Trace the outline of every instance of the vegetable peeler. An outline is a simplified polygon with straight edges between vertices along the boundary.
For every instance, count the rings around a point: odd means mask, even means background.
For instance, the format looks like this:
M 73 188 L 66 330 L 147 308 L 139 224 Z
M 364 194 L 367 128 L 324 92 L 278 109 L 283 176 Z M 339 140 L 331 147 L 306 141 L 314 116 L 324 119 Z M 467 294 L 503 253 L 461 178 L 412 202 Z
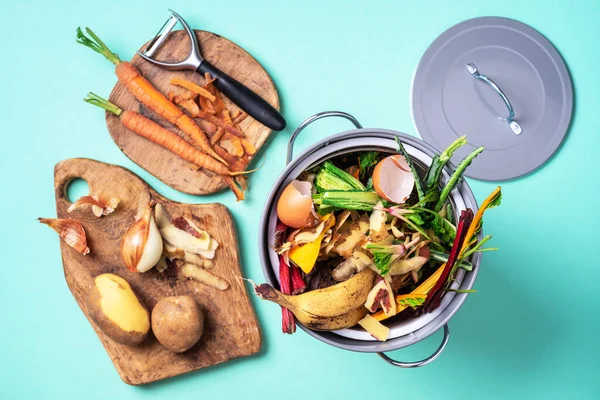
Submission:
M 158 66 L 168 70 L 193 70 L 203 76 L 207 73 L 216 80 L 212 83 L 234 103 L 255 119 L 269 128 L 276 131 L 282 131 L 286 125 L 285 119 L 277 110 L 261 97 L 251 90 L 233 78 L 218 69 L 203 58 L 196 35 L 181 16 L 172 10 L 168 10 L 173 13 L 144 51 L 137 53 L 144 59 Z M 168 63 L 156 60 L 151 57 L 159 49 L 179 20 L 190 38 L 191 50 L 187 58 L 177 63 Z

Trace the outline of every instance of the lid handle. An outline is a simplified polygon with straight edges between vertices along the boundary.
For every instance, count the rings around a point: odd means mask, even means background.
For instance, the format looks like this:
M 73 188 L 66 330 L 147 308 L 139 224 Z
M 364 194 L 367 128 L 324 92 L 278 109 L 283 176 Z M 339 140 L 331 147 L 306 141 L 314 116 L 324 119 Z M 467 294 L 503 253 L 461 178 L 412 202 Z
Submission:
M 480 74 L 474 63 L 469 63 L 465 66 L 470 74 L 477 79 L 487 83 L 496 91 L 504 102 L 508 110 L 509 114 L 507 118 L 503 118 L 507 121 L 511 130 L 515 135 L 519 135 L 522 133 L 522 129 L 520 125 L 514 120 L 514 110 L 508 98 L 507 97 L 497 84 L 488 77 L 484 75 Z
M 341 117 L 346 119 L 350 121 L 354 124 L 356 128 L 361 129 L 362 126 L 355 117 L 347 113 L 339 111 L 324 111 L 316 114 L 308 118 L 301 123 L 292 134 L 288 143 L 288 147 L 286 159 L 286 165 L 290 163 L 293 157 L 293 146 L 296 139 L 300 132 L 310 124 L 315 121 L 322 118 L 329 117 Z
M 444 334 L 442 342 L 436 351 L 430 356 L 422 360 L 414 362 L 405 362 L 397 361 L 392 359 L 383 352 L 377 354 L 387 362 L 395 366 L 403 368 L 415 368 L 424 366 L 431 363 L 439 357 L 445 348 L 448 342 L 449 338 L 449 329 L 447 323 L 444 327 Z

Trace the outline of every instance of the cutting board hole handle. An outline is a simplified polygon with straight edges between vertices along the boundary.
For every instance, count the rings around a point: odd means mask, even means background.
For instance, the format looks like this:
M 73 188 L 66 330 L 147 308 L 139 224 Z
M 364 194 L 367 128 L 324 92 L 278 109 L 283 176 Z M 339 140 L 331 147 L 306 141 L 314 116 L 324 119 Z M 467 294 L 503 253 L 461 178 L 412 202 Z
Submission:
M 65 192 L 67 200 L 72 203 L 81 197 L 89 195 L 89 187 L 88 182 L 81 178 L 75 178 L 66 183 Z

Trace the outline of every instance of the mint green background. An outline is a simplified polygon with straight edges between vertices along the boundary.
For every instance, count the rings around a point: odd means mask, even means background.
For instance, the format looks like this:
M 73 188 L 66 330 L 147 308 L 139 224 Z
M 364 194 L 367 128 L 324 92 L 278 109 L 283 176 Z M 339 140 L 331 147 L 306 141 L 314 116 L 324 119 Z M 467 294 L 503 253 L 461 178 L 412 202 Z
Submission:
M 349 398 L 471 399 L 600 398 L 598 330 L 600 310 L 598 244 L 600 177 L 597 154 L 600 143 L 599 63 L 600 1 L 389 1 L 287 2 L 245 1 L 209 2 L 197 1 L 157 2 L 76 2 L 70 1 L 2 2 L 0 32 L 0 110 L 3 140 L 0 161 L 2 176 L 2 283 L 0 287 L 0 398 L 194 398 L 213 399 L 262 398 L 266 399 Z M 502 251 L 485 255 L 474 293 L 451 322 L 451 340 L 443 356 L 429 367 L 406 371 L 388 366 L 375 355 L 351 353 L 319 343 L 301 331 L 291 337 L 281 334 L 279 308 L 252 298 L 263 330 L 262 354 L 144 387 L 129 387 L 121 381 L 93 331 L 69 292 L 63 277 L 57 235 L 34 220 L 38 216 L 54 217 L 53 165 L 69 157 L 88 157 L 128 167 L 165 196 L 182 202 L 222 202 L 230 208 L 236 220 L 245 275 L 259 282 L 262 278 L 257 251 L 258 220 L 266 194 L 284 166 L 284 150 L 291 131 L 310 114 L 335 108 L 355 114 L 365 126 L 397 129 L 416 136 L 410 115 L 408 94 L 412 72 L 426 48 L 441 31 L 465 19 L 488 14 L 517 18 L 544 33 L 563 54 L 573 77 L 576 108 L 569 136 L 557 155 L 540 171 L 516 181 L 503 183 L 504 204 L 486 214 L 486 228 Z M 194 27 L 217 32 L 240 44 L 262 62 L 278 86 L 288 128 L 268 141 L 265 166 L 251 177 L 248 199 L 238 205 L 229 192 L 202 198 L 184 195 L 172 190 L 129 161 L 112 142 L 106 130 L 103 113 L 80 101 L 89 90 L 107 95 L 116 81 L 110 63 L 75 43 L 75 27 L 89 25 L 125 59 L 166 20 L 168 6 L 176 10 Z M 348 128 L 347 121 L 322 122 L 308 131 L 298 144 L 301 149 L 322 137 Z M 442 337 L 439 332 L 430 339 L 392 354 L 396 359 L 415 360 L 432 353 Z M 470 181 L 480 202 L 493 188 L 494 184 Z

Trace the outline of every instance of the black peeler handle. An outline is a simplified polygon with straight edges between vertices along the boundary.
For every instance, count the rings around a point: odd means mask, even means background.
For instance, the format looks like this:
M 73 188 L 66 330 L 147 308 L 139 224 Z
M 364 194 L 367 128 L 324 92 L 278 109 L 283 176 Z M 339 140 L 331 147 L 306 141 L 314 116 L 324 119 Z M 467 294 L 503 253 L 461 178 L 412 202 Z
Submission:
M 261 97 L 251 90 L 233 78 L 221 71 L 204 59 L 199 66 L 196 71 L 203 76 L 207 73 L 216 80 L 212 83 L 234 103 L 255 119 L 272 130 L 277 131 L 283 130 L 286 126 L 286 122 L 283 116 L 273 107 Z

